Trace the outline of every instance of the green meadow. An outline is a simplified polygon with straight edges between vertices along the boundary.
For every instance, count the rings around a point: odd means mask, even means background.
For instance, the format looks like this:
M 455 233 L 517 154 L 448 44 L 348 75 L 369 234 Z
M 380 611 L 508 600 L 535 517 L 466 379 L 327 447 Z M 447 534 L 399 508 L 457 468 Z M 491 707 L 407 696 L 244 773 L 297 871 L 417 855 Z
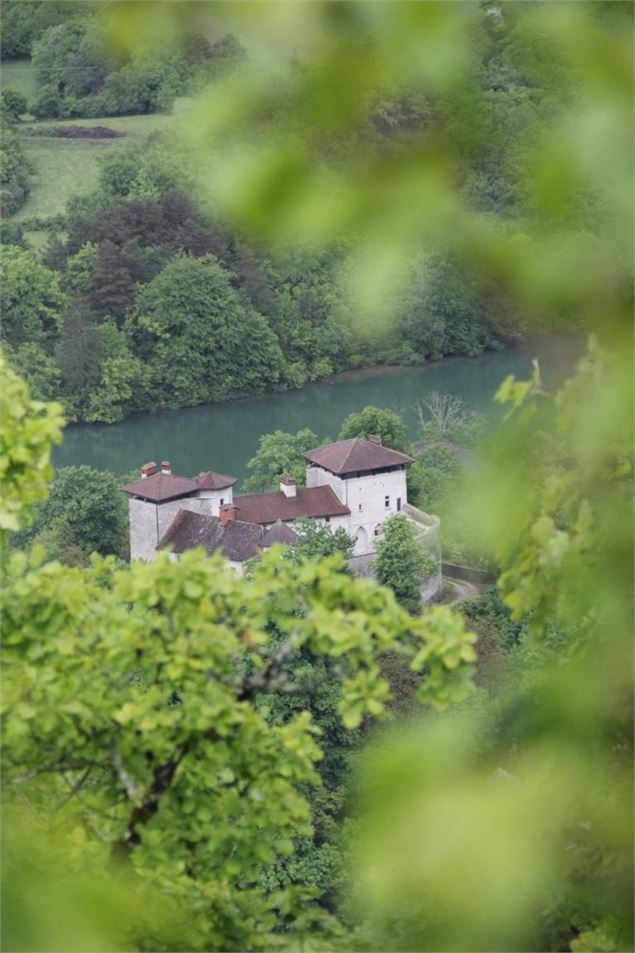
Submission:
M 30 107 L 35 96 L 36 91 L 35 72 L 30 59 L 26 58 L 6 62 L 2 63 L 0 75 L 0 83 L 3 90 L 10 90 L 21 94 L 25 96 Z
M 67 200 L 73 195 L 89 194 L 97 186 L 100 159 L 110 151 L 122 148 L 127 142 L 144 139 L 152 133 L 168 128 L 174 119 L 170 114 L 155 114 L 89 119 L 43 121 L 24 124 L 23 144 L 25 152 L 34 167 L 30 195 L 25 203 L 9 220 L 25 223 L 36 218 L 49 218 L 64 214 Z M 113 139 L 66 139 L 54 136 L 51 131 L 57 126 L 98 126 L 105 126 L 125 133 L 124 137 Z M 32 245 L 39 248 L 45 242 L 47 233 L 41 230 L 27 229 L 26 236 Z M 37 135 L 29 135 L 27 130 L 37 130 Z M 50 130 L 52 135 L 46 135 L 45 130 Z

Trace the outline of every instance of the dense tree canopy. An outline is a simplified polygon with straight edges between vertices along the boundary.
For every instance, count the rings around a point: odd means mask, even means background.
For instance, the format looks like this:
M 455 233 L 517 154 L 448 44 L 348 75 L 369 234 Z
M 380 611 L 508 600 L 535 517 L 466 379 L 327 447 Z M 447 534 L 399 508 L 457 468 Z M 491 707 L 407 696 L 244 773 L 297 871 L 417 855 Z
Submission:
M 125 499 L 121 492 L 119 482 L 113 474 L 84 465 L 79 467 L 68 467 L 58 470 L 52 483 L 48 497 L 42 507 L 32 528 L 32 532 L 41 532 L 62 523 L 68 528 L 67 545 L 78 546 L 86 555 L 95 552 L 105 555 L 127 556 L 128 517 Z
M 392 410 L 369 406 L 358 413 L 352 413 L 343 422 L 339 435 L 340 440 L 356 437 L 367 439 L 372 435 L 380 437 L 384 446 L 401 451 L 406 451 L 407 428 L 401 418 Z
M 10 344 L 15 346 L 26 343 L 44 344 L 52 340 L 60 322 L 60 309 L 63 299 L 60 289 L 58 276 L 40 264 L 31 252 L 12 246 L 0 246 L 0 256 L 3 278 L 3 335 Z
M 180 257 L 175 259 L 137 295 L 130 321 L 132 339 L 136 351 L 151 367 L 159 406 L 180 406 L 218 400 L 226 397 L 257 392 L 278 380 L 282 363 L 282 355 L 274 335 L 263 317 L 244 304 L 216 259 L 207 255 L 199 259 Z
M 26 3 L 21 0 L 5 0 L 3 7 L 3 27 L 0 42 L 0 50 L 3 59 L 21 58 L 30 56 L 34 42 L 40 38 L 44 31 L 63 22 L 70 17 L 76 17 L 80 14 L 90 15 L 96 6 L 88 0 L 80 5 L 68 0 L 36 0 Z
M 245 483 L 245 488 L 251 492 L 260 492 L 277 489 L 283 474 L 293 478 L 299 486 L 304 485 L 305 479 L 306 462 L 302 459 L 302 454 L 318 446 L 319 441 L 316 435 L 307 427 L 294 434 L 279 431 L 263 435 L 260 439 L 258 452 L 247 464 L 250 475 Z
M 142 44 L 125 62 L 113 55 L 110 47 L 107 20 L 97 8 L 92 16 L 81 15 L 75 6 L 76 16 L 53 18 L 59 20 L 33 39 L 32 53 L 38 86 L 38 93 L 34 108 L 37 115 L 44 117 L 94 116 L 144 113 L 170 108 L 178 97 L 189 94 L 204 84 L 225 76 L 245 58 L 245 51 L 234 37 L 224 36 L 212 43 L 203 35 L 187 38 L 176 47 L 169 43 Z

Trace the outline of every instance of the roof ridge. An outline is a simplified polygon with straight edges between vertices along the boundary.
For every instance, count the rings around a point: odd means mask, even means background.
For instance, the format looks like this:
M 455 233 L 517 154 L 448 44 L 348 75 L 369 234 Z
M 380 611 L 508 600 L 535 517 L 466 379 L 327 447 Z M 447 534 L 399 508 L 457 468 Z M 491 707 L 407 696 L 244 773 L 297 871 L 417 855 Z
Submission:
M 357 437 L 352 439 L 349 448 L 348 452 L 340 465 L 343 468 L 348 460 L 356 444 L 357 444 L 361 438 Z

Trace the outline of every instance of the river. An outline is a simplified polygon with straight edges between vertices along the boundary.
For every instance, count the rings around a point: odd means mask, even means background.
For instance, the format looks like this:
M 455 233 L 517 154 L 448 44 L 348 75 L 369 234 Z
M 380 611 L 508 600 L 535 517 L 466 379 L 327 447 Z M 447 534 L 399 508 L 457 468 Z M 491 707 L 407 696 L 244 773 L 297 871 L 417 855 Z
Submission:
M 499 384 L 510 372 L 523 379 L 531 375 L 531 358 L 538 357 L 545 384 L 554 386 L 572 367 L 581 349 L 580 341 L 569 337 L 545 339 L 501 352 L 490 352 L 475 358 L 451 358 L 421 366 L 385 367 L 347 372 L 297 390 L 172 411 L 135 415 L 117 424 L 80 424 L 67 427 L 63 444 L 53 452 L 56 467 L 85 464 L 122 475 L 150 460 L 171 460 L 173 472 L 189 476 L 208 469 L 242 478 L 247 474 L 246 463 L 256 452 L 261 435 L 278 429 L 293 432 L 308 426 L 322 440 L 329 436 L 336 439 L 342 421 L 349 414 L 370 404 L 393 409 L 403 416 L 413 440 L 417 435 L 414 404 L 434 390 L 459 396 L 494 422 L 502 409 L 491 400 Z

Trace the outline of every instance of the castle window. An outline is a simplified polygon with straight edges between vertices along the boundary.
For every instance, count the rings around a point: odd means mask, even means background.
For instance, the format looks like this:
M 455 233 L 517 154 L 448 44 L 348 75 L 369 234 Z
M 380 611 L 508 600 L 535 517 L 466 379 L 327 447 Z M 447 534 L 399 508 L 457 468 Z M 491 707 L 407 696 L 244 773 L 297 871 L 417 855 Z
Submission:
M 219 503 L 220 506 L 224 505 L 224 498 L 220 498 Z
M 377 525 L 374 530 L 374 536 L 377 537 L 380 535 L 380 525 Z
M 358 511 L 361 512 L 363 508 L 362 504 L 360 503 L 358 506 Z
M 396 505 L 398 513 L 400 510 L 401 512 L 401 498 L 397 498 Z
M 385 508 L 389 508 L 390 506 L 390 498 L 387 494 L 387 496 L 385 496 Z

